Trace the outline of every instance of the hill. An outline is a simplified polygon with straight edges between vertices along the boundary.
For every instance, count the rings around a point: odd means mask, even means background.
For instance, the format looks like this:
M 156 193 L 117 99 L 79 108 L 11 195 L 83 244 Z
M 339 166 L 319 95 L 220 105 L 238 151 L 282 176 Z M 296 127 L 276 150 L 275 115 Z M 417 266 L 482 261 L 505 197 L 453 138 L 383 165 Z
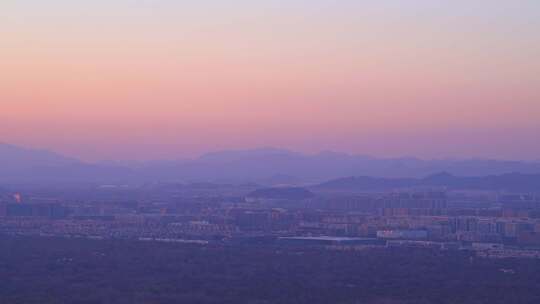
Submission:
M 257 189 L 246 196 L 252 198 L 267 199 L 292 200 L 302 200 L 311 198 L 315 195 L 312 192 L 304 188 L 296 187 L 280 187 L 276 188 L 271 188 Z
M 416 178 L 385 178 L 363 177 L 350 177 L 335 179 L 313 186 L 312 189 L 320 191 L 350 191 L 354 192 L 363 191 L 389 190 L 402 188 L 421 187 L 438 187 L 456 190 L 460 189 L 465 190 L 485 190 L 498 191 L 521 192 L 540 192 L 540 174 L 528 174 L 514 173 L 473 177 L 463 177 L 455 176 L 446 172 L 442 172 L 425 177 L 420 179 Z
M 0 143 L 0 182 L 81 182 L 134 183 L 180 181 L 188 182 L 239 183 L 251 182 L 269 186 L 296 186 L 316 183 L 348 176 L 370 176 L 349 178 L 338 183 L 350 183 L 354 186 L 374 189 L 406 186 L 417 183 L 416 179 L 444 171 L 453 176 L 462 176 L 459 181 L 447 176 L 432 177 L 422 183 L 438 185 L 441 179 L 447 178 L 444 184 L 462 183 L 464 177 L 484 176 L 491 175 L 495 176 L 516 172 L 522 174 L 540 174 L 540 163 L 532 162 L 471 159 L 469 160 L 423 160 L 415 158 L 376 158 L 367 156 L 330 152 L 306 154 L 280 149 L 268 148 L 249 150 L 234 150 L 209 153 L 197 158 L 185 160 L 166 160 L 134 163 L 126 162 L 112 162 L 88 163 L 50 151 L 30 149 Z M 511 188 L 519 188 L 521 183 L 528 184 L 527 189 L 531 187 L 529 176 L 520 181 L 521 176 L 506 176 L 506 180 L 514 184 Z M 471 181 L 476 187 L 494 185 L 498 187 L 504 180 L 495 178 L 495 180 Z M 336 185 L 336 187 L 346 187 L 346 185 Z

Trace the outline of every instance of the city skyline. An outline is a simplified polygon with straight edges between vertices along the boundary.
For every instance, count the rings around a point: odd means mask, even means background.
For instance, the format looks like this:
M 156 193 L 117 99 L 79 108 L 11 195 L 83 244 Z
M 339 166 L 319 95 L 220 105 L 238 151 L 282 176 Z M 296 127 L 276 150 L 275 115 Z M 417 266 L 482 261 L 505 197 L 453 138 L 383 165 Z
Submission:
M 292 304 L 540 303 L 540 0 L 386 0 L 372 1 L 350 0 L 0 0 L 0 275 L 0 303 L 105 303 Z
M 540 63 L 536 56 L 540 51 L 540 6 L 537 1 L 460 1 L 450 4 L 440 1 L 383 1 L 376 4 L 353 1 L 232 1 L 228 3 L 173 1 L 100 0 L 82 4 L 64 0 L 38 1 L 5 1 L 0 5 L 3 46 L 0 50 L 0 142 L 50 150 L 89 161 L 120 159 L 148 160 L 193 157 L 211 151 L 272 146 L 310 153 L 328 150 L 385 157 L 415 156 L 422 158 L 472 157 L 523 160 L 538 160 L 540 153 Z

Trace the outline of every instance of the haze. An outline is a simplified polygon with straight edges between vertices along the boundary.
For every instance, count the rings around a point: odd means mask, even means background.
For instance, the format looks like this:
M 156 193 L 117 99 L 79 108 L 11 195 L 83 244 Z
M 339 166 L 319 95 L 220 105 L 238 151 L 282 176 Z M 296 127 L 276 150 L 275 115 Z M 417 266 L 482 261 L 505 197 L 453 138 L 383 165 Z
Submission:
M 540 1 L 424 1 L 264 1 L 112 1 L 20 0 L 0 3 L 0 141 L 31 147 L 45 148 L 88 160 L 179 158 L 214 150 L 275 146 L 306 152 L 333 150 L 389 157 L 411 155 L 428 158 L 447 157 L 475 157 L 517 159 L 537 159 L 540 154 L 540 59 Z

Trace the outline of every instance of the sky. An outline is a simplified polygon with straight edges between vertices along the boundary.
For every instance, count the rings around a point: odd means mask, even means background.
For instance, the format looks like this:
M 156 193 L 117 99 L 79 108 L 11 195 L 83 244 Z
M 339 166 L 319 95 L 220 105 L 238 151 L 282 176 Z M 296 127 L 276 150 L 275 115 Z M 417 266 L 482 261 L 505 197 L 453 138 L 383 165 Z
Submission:
M 125 159 L 139 160 L 190 157 L 209 151 L 273 146 L 306 152 L 329 150 L 386 157 L 415 156 L 423 158 L 469 157 L 540 160 L 540 1 L 501 0 L 455 1 L 420 0 L 370 1 L 344 0 L 235 0 L 224 1 L 140 0 L 2 0 L 0 4 L 0 142 L 49 149 L 86 160 Z

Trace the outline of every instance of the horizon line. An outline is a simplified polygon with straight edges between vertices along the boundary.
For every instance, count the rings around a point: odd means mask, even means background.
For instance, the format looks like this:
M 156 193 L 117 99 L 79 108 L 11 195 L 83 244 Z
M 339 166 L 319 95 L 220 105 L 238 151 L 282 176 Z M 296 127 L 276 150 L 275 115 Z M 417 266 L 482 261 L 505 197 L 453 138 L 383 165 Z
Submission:
M 17 149 L 56 154 L 61 157 L 72 159 L 80 162 L 89 164 L 112 163 L 144 163 L 157 162 L 180 161 L 194 161 L 199 160 L 206 156 L 213 154 L 226 153 L 235 153 L 265 151 L 270 151 L 297 154 L 304 156 L 317 156 L 327 154 L 338 154 L 343 156 L 368 158 L 375 160 L 403 160 L 410 159 L 422 161 L 470 161 L 474 160 L 489 161 L 515 162 L 534 163 L 540 163 L 540 159 L 510 159 L 476 156 L 454 157 L 456 156 L 444 157 L 420 157 L 412 155 L 406 155 L 391 157 L 378 156 L 370 154 L 356 153 L 324 149 L 313 152 L 309 152 L 301 151 L 284 147 L 267 146 L 263 146 L 243 148 L 233 148 L 210 150 L 203 152 L 191 157 L 165 158 L 131 159 L 109 159 L 87 160 L 81 157 L 70 155 L 70 154 L 48 148 L 40 147 L 18 145 L 0 141 L 0 146 L 7 146 Z

